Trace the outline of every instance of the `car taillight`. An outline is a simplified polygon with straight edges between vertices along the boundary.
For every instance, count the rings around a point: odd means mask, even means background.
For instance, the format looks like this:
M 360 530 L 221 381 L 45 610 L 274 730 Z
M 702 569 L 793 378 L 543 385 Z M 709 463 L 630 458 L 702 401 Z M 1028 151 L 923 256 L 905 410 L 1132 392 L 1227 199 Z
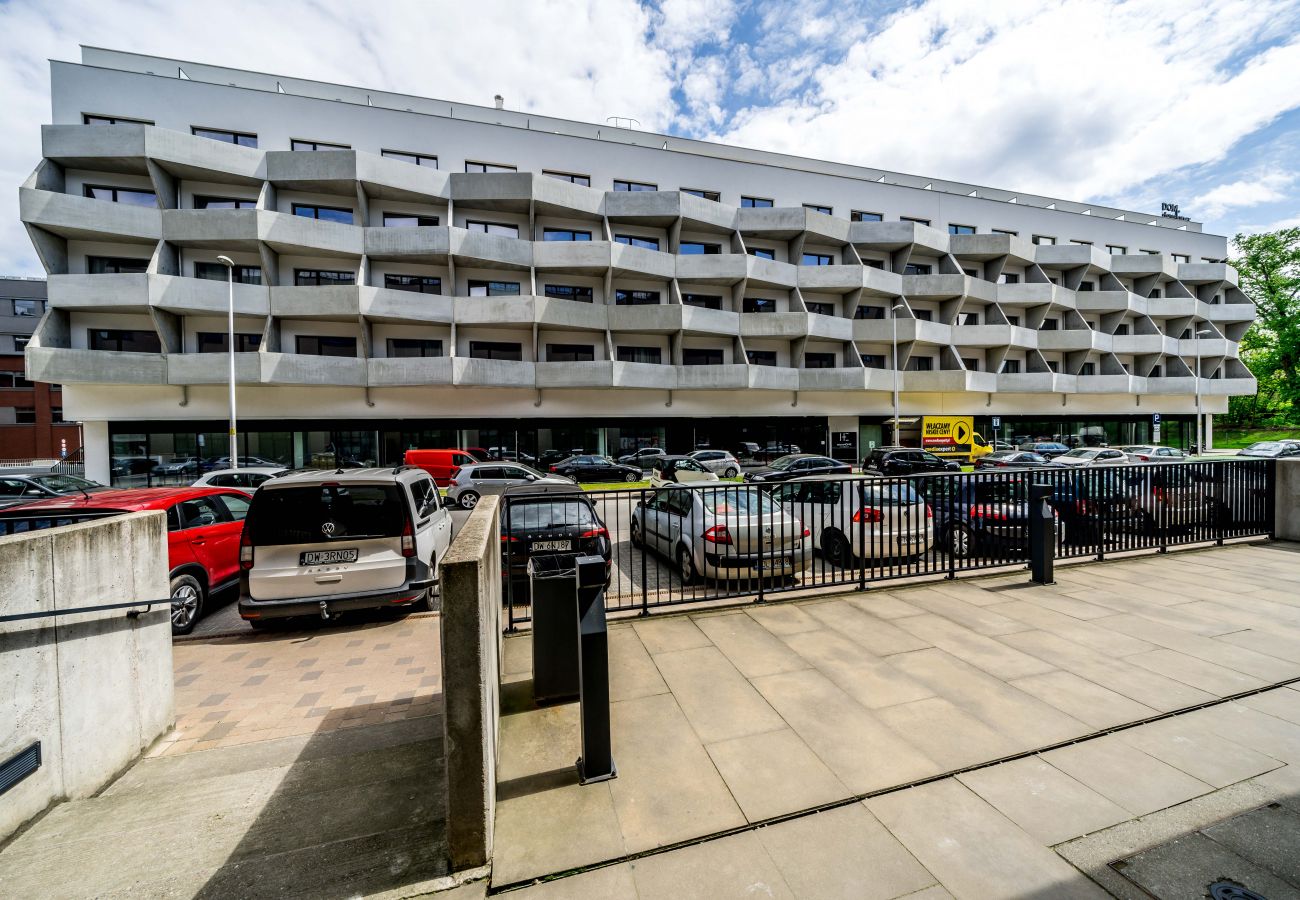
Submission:
M 1008 517 L 1006 513 L 986 505 L 976 505 L 971 508 L 971 513 L 972 518 L 981 518 L 996 521 L 1007 521 Z
M 1150 457 L 1146 455 L 1142 455 L 1140 453 L 1137 457 L 1143 461 L 1149 461 Z
M 239 556 L 240 566 L 242 570 L 249 570 L 253 567 L 254 557 L 254 550 L 248 528 L 244 527 L 241 532 Z
M 449 480 L 455 480 L 461 470 L 461 466 L 453 466 L 450 471 Z
M 1153 487 L 1153 494 L 1156 500 L 1162 503 L 1166 501 L 1166 491 L 1161 487 Z
M 808 527 L 804 527 L 801 534 L 801 538 L 806 538 L 811 536 L 811 532 Z
M 580 536 L 582 538 L 596 538 L 601 537 L 608 538 L 609 536 L 607 529 L 603 526 L 583 532 Z
M 1080 499 L 1075 501 L 1074 508 L 1076 513 L 1080 515 L 1089 515 L 1089 506 L 1086 500 Z
M 933 512 L 931 506 L 928 504 L 926 504 L 926 513 L 927 519 L 933 519 Z
M 520 539 L 516 537 L 508 535 L 501 535 L 500 540 L 503 543 L 516 543 L 520 542 Z
M 557 473 L 558 470 L 556 465 L 551 465 L 548 470 L 552 473 Z
M 716 525 L 707 529 L 702 536 L 704 541 L 711 543 L 723 545 L 731 545 L 733 542 L 728 529 L 725 525 Z
M 402 556 L 408 558 L 415 556 L 415 542 L 413 526 L 409 514 L 405 521 L 401 537 L 401 548 Z
M 852 520 L 856 523 L 860 523 L 864 522 L 873 523 L 880 523 L 883 519 L 881 509 L 869 507 L 864 507 L 855 512 Z

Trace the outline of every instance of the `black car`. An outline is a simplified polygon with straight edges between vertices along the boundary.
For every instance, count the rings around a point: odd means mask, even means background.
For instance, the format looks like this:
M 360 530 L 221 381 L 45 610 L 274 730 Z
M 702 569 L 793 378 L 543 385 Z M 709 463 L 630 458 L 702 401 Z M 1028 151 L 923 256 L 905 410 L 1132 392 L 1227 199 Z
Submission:
M 597 555 L 605 560 L 607 585 L 612 568 L 612 545 L 609 534 L 589 497 L 575 486 L 568 492 L 537 495 L 529 484 L 506 489 L 501 514 L 501 532 L 503 591 L 505 602 L 516 604 L 528 603 L 531 599 L 528 559 L 536 555 L 560 555 L 566 557 Z
M 746 472 L 744 476 L 744 482 L 761 483 L 777 482 L 807 476 L 837 474 L 852 474 L 852 468 L 849 464 L 824 456 L 808 454 L 788 454 L 777 459 L 768 466 Z
M 51 472 L 47 470 L 32 471 L 0 471 L 0 509 L 54 497 L 82 494 L 105 490 L 105 486 L 76 476 Z
M 576 448 L 567 450 L 555 449 L 546 450 L 542 452 L 538 461 L 538 465 L 545 468 L 563 461 L 575 456 L 583 455 L 586 451 L 581 448 Z
M 1045 466 L 1049 463 L 1047 458 L 1036 453 L 1027 451 L 1009 450 L 1000 450 L 982 457 L 977 458 L 974 463 L 974 469 L 1032 468 Z
M 1069 452 L 1071 448 L 1064 443 L 1052 441 L 1036 441 L 1022 444 L 1019 449 L 1028 452 L 1036 453 L 1050 461 Z
M 906 475 L 929 472 L 962 471 L 958 462 L 942 459 L 924 450 L 896 447 L 883 447 L 873 449 L 863 461 L 863 472 L 884 475 Z
M 549 472 L 571 478 L 579 482 L 636 482 L 644 479 L 643 470 L 638 466 L 626 465 L 615 462 L 608 457 L 596 455 L 577 455 L 549 467 Z
M 784 456 L 799 454 L 803 452 L 800 446 L 792 443 L 776 442 L 768 442 L 764 447 L 754 453 L 754 459 L 759 462 L 770 463 Z
M 915 488 L 929 503 L 933 516 L 936 541 L 958 560 L 979 556 L 1021 556 L 1028 545 L 1028 484 L 1024 476 L 945 478 L 929 475 L 918 477 L 912 482 Z
M 656 447 L 643 447 L 630 454 L 626 454 L 618 457 L 618 463 L 626 465 L 639 466 L 644 469 L 649 468 L 654 459 L 666 455 L 666 450 Z

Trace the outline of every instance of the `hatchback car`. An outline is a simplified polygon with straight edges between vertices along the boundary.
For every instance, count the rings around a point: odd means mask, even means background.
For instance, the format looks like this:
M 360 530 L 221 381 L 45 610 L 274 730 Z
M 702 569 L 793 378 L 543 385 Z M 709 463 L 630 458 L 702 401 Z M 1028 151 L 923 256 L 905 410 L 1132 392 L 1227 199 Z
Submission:
M 655 458 L 666 455 L 666 450 L 656 447 L 643 447 L 630 454 L 625 454 L 618 457 L 618 463 L 626 465 L 639 466 L 644 469 L 649 468 L 651 463 Z
M 913 557 L 929 551 L 933 542 L 933 516 L 922 497 L 907 482 L 894 482 L 850 476 L 830 476 L 821 478 L 796 480 L 774 487 L 771 496 L 810 530 L 813 544 L 831 564 L 843 568 L 851 567 L 857 559 L 887 559 Z
M 608 457 L 596 455 L 581 455 L 572 457 L 550 467 L 551 473 L 569 478 L 578 482 L 636 482 L 644 479 L 644 473 L 639 465 L 634 466 L 617 463 Z
M 555 449 L 546 450 L 541 453 L 538 461 L 538 465 L 544 468 L 549 468 L 550 465 L 560 462 L 574 456 L 583 455 L 586 451 L 581 448 L 567 449 L 569 450 Z
M 1171 463 L 1188 461 L 1188 458 L 1180 449 L 1155 445 L 1135 445 L 1118 448 L 1134 463 Z
M 789 454 L 773 461 L 770 465 L 747 472 L 744 477 L 745 482 L 760 483 L 767 483 L 784 481 L 804 476 L 832 474 L 851 474 L 852 468 L 849 464 L 821 455 Z
M 1129 457 L 1119 449 L 1111 448 L 1078 448 L 1051 459 L 1053 466 L 1074 468 L 1085 467 L 1126 466 L 1131 464 Z
M 531 602 L 531 583 L 528 571 L 528 561 L 533 555 L 556 554 L 571 557 L 596 554 L 605 560 L 607 585 L 612 569 L 612 543 L 608 532 L 589 497 L 573 483 L 544 497 L 533 494 L 528 486 L 507 489 L 501 515 L 501 538 L 503 593 L 506 602 L 515 606 Z
M 1294 440 L 1286 439 L 1255 442 L 1245 448 L 1238 451 L 1237 456 L 1261 458 L 1288 458 L 1300 456 L 1300 440 Z
M 927 472 L 961 471 L 961 465 L 955 461 L 945 460 L 925 450 L 894 447 L 880 447 L 872 450 L 863 461 L 863 472 L 884 475 L 908 475 Z
M 297 472 L 268 481 L 255 493 L 239 545 L 240 586 L 239 613 L 256 628 L 276 618 L 311 615 L 327 619 L 339 612 L 367 608 L 420 605 L 432 609 L 439 563 L 446 554 L 452 535 L 452 521 L 429 474 L 415 466 Z
M 464 509 L 473 509 L 483 495 L 501 495 L 508 488 L 518 486 L 530 486 L 534 492 L 543 493 L 571 488 L 575 485 L 572 479 L 556 475 L 546 475 L 523 465 L 497 462 L 485 462 L 461 466 L 452 478 L 446 493 L 447 501 L 458 505 Z
M 246 468 L 213 470 L 204 474 L 193 483 L 194 486 L 212 486 L 233 487 L 250 490 L 254 490 L 269 479 L 292 471 L 282 466 L 260 466 Z
M 151 475 L 164 478 L 194 477 L 199 472 L 202 462 L 198 457 L 181 457 L 154 465 L 151 470 Z
M 734 455 L 724 450 L 703 449 L 692 452 L 689 456 L 702 464 L 708 469 L 723 478 L 733 478 L 740 474 L 740 463 Z
M 670 484 L 718 483 L 719 476 L 691 457 L 671 455 L 656 458 L 652 464 L 650 483 L 652 487 L 663 487 Z
M 1042 467 L 1048 464 L 1048 459 L 1034 452 L 1013 450 L 999 450 L 985 456 L 977 458 L 974 462 L 974 468 L 978 470 L 984 469 L 1031 468 Z
M 1063 443 L 1051 441 L 1026 441 L 1018 446 L 1021 450 L 1035 453 L 1048 459 L 1052 460 L 1069 452 L 1070 448 Z
M 76 476 L 52 472 L 47 469 L 31 470 L 0 470 L 0 508 L 6 508 L 50 498 L 71 495 L 86 495 L 90 493 L 107 490 L 104 485 Z
M 683 584 L 693 584 L 701 578 L 712 580 L 748 580 L 757 578 L 790 577 L 806 568 L 810 561 L 808 551 L 810 532 L 802 523 L 763 492 L 751 486 L 729 485 L 693 489 L 675 486 L 665 488 L 637 504 L 630 519 L 630 540 L 634 547 L 652 551 L 674 562 Z
M 1028 483 L 1020 476 L 946 478 L 929 475 L 916 478 L 913 482 L 916 489 L 929 503 L 934 517 L 937 540 L 956 558 L 966 559 L 985 554 L 1007 555 L 1025 550 L 1028 540 Z

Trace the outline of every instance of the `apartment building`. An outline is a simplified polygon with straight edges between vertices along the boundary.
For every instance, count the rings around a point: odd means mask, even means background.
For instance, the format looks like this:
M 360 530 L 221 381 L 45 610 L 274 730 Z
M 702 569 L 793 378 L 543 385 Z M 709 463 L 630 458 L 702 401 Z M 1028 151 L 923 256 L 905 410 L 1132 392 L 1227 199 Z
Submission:
M 25 374 L 24 351 L 45 311 L 46 285 L 44 278 L 0 277 L 0 461 L 20 461 L 59 458 L 61 454 L 75 455 L 80 447 L 79 430 L 75 424 L 63 423 L 60 385 L 29 380 Z
M 115 461 L 226 454 L 227 296 L 233 293 L 242 452 L 297 465 L 396 461 L 406 447 L 450 445 L 619 452 L 650 443 L 678 451 L 745 440 L 787 442 L 852 458 L 888 438 L 896 385 L 902 415 L 971 414 L 985 433 L 1051 435 L 1138 442 L 1161 416 L 1166 440 L 1190 439 L 1198 396 L 1204 412 L 1224 412 L 1228 397 L 1256 389 L 1236 347 L 1254 315 L 1226 259 L 1226 240 L 1187 220 L 637 131 L 88 47 L 80 63 L 52 62 L 52 123 L 43 129 L 42 159 L 21 189 L 21 215 L 49 277 L 49 307 L 26 352 L 30 379 L 62 384 L 66 414 L 84 421 L 88 472 L 107 479 L 132 468 Z

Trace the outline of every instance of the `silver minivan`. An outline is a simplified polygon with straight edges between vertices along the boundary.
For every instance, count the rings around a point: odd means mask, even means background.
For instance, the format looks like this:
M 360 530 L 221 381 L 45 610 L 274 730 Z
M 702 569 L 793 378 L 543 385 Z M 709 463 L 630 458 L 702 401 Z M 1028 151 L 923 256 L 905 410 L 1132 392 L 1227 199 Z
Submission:
M 414 606 L 433 609 L 438 566 L 450 546 L 453 525 L 431 476 L 416 466 L 294 472 L 262 483 L 255 494 L 244 523 L 240 545 L 240 615 L 256 628 L 272 619 L 308 615 L 329 618 L 338 612 L 365 608 Z
M 562 476 L 544 474 L 521 464 L 501 462 L 484 462 L 460 467 L 449 483 L 446 496 L 449 503 L 454 503 L 465 509 L 473 509 L 482 496 L 492 494 L 501 495 L 507 488 L 529 484 L 539 493 L 571 490 L 575 483 L 572 479 Z

